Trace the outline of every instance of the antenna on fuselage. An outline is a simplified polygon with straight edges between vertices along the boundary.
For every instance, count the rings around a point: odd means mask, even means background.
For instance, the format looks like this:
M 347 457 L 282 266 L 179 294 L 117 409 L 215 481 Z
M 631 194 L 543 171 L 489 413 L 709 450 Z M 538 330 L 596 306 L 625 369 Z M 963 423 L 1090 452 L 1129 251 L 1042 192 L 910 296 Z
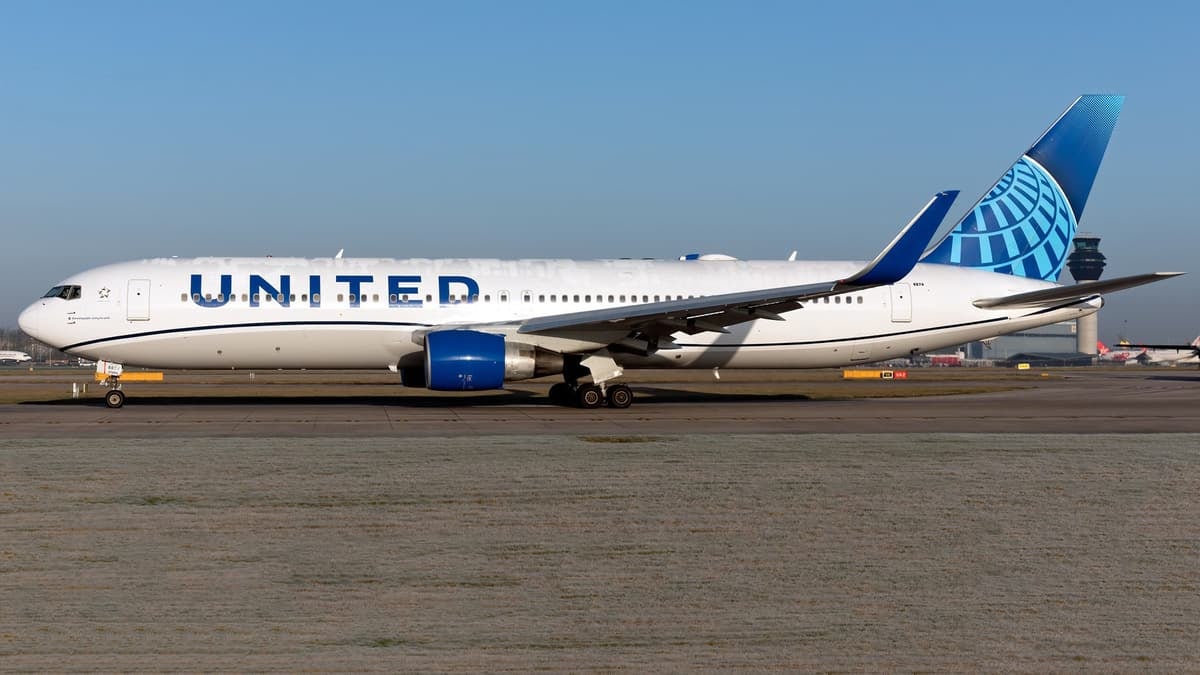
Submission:
M 343 258 L 344 248 L 340 249 L 334 257 L 334 259 L 341 259 Z

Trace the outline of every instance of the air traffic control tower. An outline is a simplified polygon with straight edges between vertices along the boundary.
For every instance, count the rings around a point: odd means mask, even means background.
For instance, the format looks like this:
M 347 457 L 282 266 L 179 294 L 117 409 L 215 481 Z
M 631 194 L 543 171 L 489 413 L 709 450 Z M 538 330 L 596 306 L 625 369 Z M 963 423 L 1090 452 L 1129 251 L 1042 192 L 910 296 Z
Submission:
M 1105 266 L 1106 257 L 1099 250 L 1100 237 L 1094 234 L 1080 233 L 1073 240 L 1074 248 L 1067 260 L 1068 269 L 1076 282 L 1095 281 L 1099 279 Z M 1077 319 L 1077 351 L 1087 354 L 1097 354 L 1098 326 L 1098 312 L 1089 316 Z

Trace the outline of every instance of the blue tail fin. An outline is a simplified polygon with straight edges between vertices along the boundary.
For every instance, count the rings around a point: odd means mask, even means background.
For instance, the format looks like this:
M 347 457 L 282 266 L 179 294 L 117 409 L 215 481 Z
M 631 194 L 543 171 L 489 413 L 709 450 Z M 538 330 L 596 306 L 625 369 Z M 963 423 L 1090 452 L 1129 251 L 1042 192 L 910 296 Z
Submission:
M 1122 95 L 1084 95 L 1077 99 L 922 261 L 982 269 L 1024 277 L 1056 281 L 1060 275 L 1079 221 L 1124 100 Z

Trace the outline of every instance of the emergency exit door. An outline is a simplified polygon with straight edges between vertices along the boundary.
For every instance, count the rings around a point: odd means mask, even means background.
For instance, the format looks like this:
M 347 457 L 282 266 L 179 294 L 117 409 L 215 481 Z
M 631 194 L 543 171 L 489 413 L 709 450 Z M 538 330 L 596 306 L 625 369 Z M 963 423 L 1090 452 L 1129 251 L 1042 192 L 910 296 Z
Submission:
M 126 298 L 127 319 L 131 321 L 145 321 L 149 319 L 150 307 L 150 280 L 144 279 L 131 279 L 128 283 Z

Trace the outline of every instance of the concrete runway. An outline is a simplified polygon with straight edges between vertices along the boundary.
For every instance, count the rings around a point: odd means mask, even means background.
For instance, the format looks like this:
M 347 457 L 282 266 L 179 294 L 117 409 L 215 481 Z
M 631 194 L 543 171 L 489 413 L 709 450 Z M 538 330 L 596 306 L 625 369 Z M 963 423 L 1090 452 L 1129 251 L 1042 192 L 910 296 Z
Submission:
M 539 383 L 504 394 L 451 398 L 358 384 L 338 398 L 230 397 L 220 383 L 133 388 L 127 408 L 108 411 L 96 399 L 0 405 L 0 671 L 403 671 L 594 670 L 1005 671 L 1197 671 L 1200 666 L 1200 381 L 1194 372 L 1138 369 L 1022 378 L 1011 391 L 896 399 L 824 400 L 803 392 L 839 390 L 842 384 L 639 382 L 633 409 L 584 411 L 550 406 Z
M 338 397 L 260 395 L 256 396 L 177 395 L 187 387 L 162 385 L 153 396 L 139 397 L 139 385 L 129 385 L 129 403 L 121 410 L 105 409 L 98 398 L 0 406 L 0 434 L 9 437 L 255 437 L 477 436 L 481 435 L 677 433 L 923 433 L 927 432 L 1064 433 L 1200 432 L 1200 374 L 1192 370 L 1139 369 L 1135 372 L 1075 370 L 1045 378 L 1031 376 L 1018 382 L 1019 389 L 981 394 L 835 400 L 809 399 L 800 384 L 792 393 L 756 393 L 753 381 L 724 387 L 708 383 L 634 383 L 635 404 L 628 410 L 581 410 L 551 405 L 545 397 L 546 384 L 516 384 L 511 391 L 476 395 L 427 395 L 423 392 L 367 385 L 329 386 Z M 355 395 L 355 386 L 367 388 L 373 395 Z M 985 370 L 978 384 L 993 383 Z

